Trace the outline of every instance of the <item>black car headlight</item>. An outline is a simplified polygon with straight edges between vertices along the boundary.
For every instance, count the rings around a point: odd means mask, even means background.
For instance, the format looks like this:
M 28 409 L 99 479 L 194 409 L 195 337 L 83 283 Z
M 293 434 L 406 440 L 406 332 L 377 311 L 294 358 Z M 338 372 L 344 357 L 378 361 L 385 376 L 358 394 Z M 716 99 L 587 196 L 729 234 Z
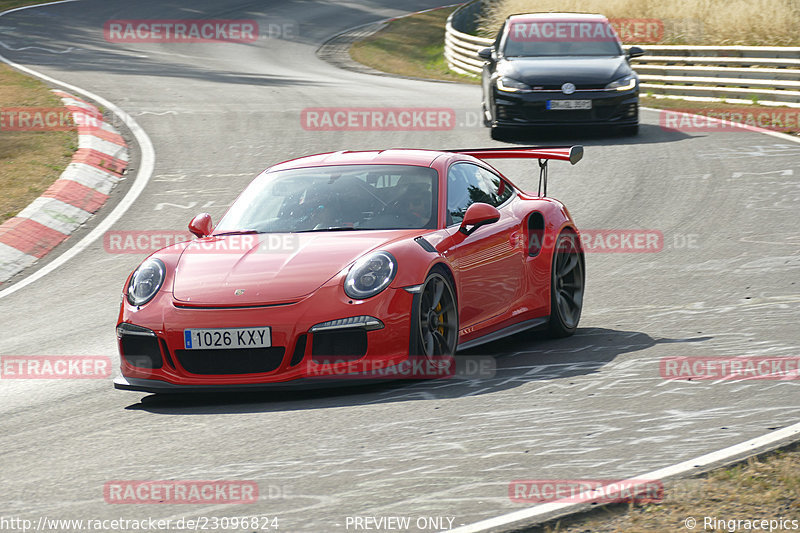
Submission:
M 614 81 L 606 85 L 605 89 L 608 90 L 625 91 L 630 90 L 636 87 L 637 83 L 637 79 L 635 75 L 630 75 Z
M 531 87 L 523 82 L 505 76 L 497 79 L 497 88 L 502 91 L 509 92 L 516 92 L 531 91 Z
M 148 302 L 157 294 L 163 283 L 166 272 L 166 268 L 164 264 L 160 259 L 151 258 L 146 260 L 136 269 L 131 277 L 127 290 L 127 299 L 130 304 L 136 306 L 141 306 Z
M 347 273 L 344 284 L 345 293 L 351 298 L 358 299 L 365 299 L 376 295 L 385 289 L 392 281 L 396 275 L 397 265 L 395 258 L 387 252 L 380 251 L 371 253 L 357 260 Z

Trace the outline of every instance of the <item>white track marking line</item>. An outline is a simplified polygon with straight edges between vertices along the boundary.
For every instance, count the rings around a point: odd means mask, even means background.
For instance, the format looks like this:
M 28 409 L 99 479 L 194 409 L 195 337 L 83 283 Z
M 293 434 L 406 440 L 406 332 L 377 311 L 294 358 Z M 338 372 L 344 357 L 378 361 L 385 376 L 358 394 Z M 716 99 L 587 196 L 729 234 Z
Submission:
M 704 468 L 718 463 L 721 465 L 737 456 L 743 458 L 767 451 L 778 442 L 791 439 L 795 441 L 800 434 L 800 422 L 787 427 L 724 449 L 706 454 L 693 459 L 636 476 L 620 482 L 633 486 L 646 480 L 655 480 L 662 481 L 682 476 L 692 472 L 702 472 Z M 554 502 L 535 506 L 453 529 L 450 533 L 478 533 L 501 527 L 512 526 L 521 527 L 540 517 L 543 521 L 564 516 L 572 512 L 586 510 L 593 500 L 587 499 L 586 501 L 562 503 Z
M 752 125 L 735 123 L 730 124 L 743 130 L 766 134 L 784 140 L 789 140 L 793 142 L 800 143 L 800 137 Z M 691 113 L 687 113 L 683 110 L 678 113 L 694 117 L 699 117 L 714 122 L 726 122 L 724 120 Z M 659 112 L 670 111 L 670 109 L 661 109 L 642 106 L 640 109 L 650 111 Z M 673 129 L 671 128 L 663 128 L 666 129 Z
M 85 96 L 103 106 L 117 116 L 129 129 L 135 137 L 141 152 L 141 159 L 135 180 L 123 199 L 99 224 L 78 242 L 47 265 L 7 288 L 0 290 L 0 299 L 12 294 L 36 281 L 55 270 L 87 248 L 113 226 L 127 211 L 145 188 L 154 170 L 155 152 L 150 138 L 134 119 L 119 107 L 102 97 L 76 86 L 63 82 L 24 66 L 14 63 L 0 54 L 0 60 L 13 68 L 68 90 Z M 16 11 L 75 1 L 78 0 L 60 0 L 60 1 L 17 8 L 0 13 L 0 17 Z

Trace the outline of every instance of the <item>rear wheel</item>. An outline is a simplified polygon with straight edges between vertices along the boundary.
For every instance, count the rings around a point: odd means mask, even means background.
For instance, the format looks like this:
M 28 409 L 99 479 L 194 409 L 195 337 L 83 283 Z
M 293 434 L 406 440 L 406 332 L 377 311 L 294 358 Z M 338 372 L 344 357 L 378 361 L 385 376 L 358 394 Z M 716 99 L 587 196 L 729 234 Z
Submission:
M 453 288 L 448 278 L 438 271 L 434 271 L 428 275 L 420 291 L 416 316 L 416 323 L 412 323 L 412 328 L 415 328 L 413 354 L 431 357 L 455 354 L 458 336 L 458 316 Z
M 564 337 L 572 335 L 576 331 L 582 310 L 582 303 L 585 281 L 585 267 L 584 258 L 578 242 L 578 238 L 574 233 L 564 232 L 559 235 L 554 252 L 551 279 L 551 303 L 550 320 L 548 328 L 549 334 L 554 337 Z

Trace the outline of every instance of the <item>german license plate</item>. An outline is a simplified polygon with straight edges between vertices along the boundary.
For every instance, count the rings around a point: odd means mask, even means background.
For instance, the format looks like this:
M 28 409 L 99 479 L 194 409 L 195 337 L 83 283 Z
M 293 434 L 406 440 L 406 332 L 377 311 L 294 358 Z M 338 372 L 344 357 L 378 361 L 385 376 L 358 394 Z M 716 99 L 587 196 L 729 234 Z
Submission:
M 184 329 L 184 339 L 185 349 L 226 349 L 271 347 L 271 332 L 269 327 L 252 327 L 250 328 L 222 328 L 200 329 Z
M 552 110 L 586 110 L 592 108 L 592 100 L 547 100 L 547 109 Z

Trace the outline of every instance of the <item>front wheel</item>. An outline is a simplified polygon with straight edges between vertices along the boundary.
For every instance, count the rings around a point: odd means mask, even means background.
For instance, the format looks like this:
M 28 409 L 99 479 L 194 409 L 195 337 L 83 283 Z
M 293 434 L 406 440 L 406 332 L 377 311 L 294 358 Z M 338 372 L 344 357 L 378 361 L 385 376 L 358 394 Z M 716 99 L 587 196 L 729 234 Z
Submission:
M 551 337 L 565 337 L 574 334 L 577 328 L 581 313 L 585 281 L 585 265 L 583 253 L 580 248 L 577 235 L 567 232 L 559 234 L 554 252 L 551 276 L 551 306 L 548 330 Z
M 439 356 L 454 355 L 458 337 L 458 316 L 454 292 L 449 279 L 440 273 L 435 271 L 429 274 L 421 288 L 418 299 L 416 312 L 412 314 L 417 320 L 411 325 L 414 330 L 412 349 L 412 355 L 423 355 L 429 358 Z
M 507 140 L 508 136 L 508 132 L 504 129 L 498 126 L 495 126 L 490 128 L 490 136 L 493 140 L 502 141 Z

